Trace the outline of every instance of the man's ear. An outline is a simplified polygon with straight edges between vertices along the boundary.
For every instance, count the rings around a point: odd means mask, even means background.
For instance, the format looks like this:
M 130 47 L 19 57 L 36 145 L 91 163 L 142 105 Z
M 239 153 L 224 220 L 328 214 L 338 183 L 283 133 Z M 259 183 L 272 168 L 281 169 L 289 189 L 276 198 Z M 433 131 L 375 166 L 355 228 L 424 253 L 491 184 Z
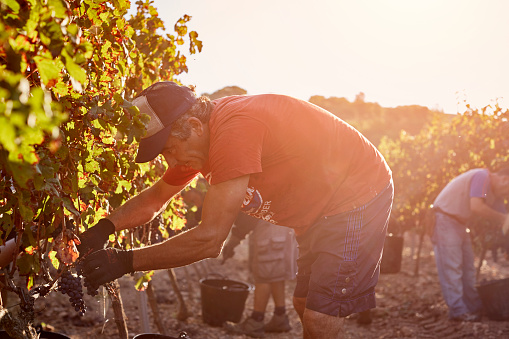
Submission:
M 198 136 L 200 136 L 202 135 L 204 130 L 204 126 L 202 122 L 198 118 L 194 117 L 190 117 L 188 120 L 192 128 Z

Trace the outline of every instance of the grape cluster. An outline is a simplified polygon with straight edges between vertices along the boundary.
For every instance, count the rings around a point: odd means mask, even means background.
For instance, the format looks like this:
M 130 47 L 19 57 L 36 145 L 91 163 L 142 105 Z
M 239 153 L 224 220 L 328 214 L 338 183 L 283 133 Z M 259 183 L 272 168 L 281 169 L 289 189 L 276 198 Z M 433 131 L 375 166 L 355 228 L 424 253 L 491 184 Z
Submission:
M 87 289 L 87 294 L 92 296 L 96 296 L 98 293 L 98 289 L 90 284 L 85 278 L 84 285 Z
M 84 284 L 83 284 L 87 289 L 87 294 L 94 297 L 95 296 L 98 294 L 98 287 L 96 287 L 92 286 L 86 278 L 84 280 Z M 78 263 L 76 266 L 77 273 L 81 276 L 83 275 L 81 263 Z
M 62 275 L 59 281 L 58 286 L 58 290 L 64 294 L 69 295 L 69 300 L 74 308 L 76 312 L 83 316 L 86 312 L 86 308 L 85 303 L 83 299 L 83 294 L 81 282 L 81 278 L 77 275 L 73 275 L 70 271 L 65 271 Z

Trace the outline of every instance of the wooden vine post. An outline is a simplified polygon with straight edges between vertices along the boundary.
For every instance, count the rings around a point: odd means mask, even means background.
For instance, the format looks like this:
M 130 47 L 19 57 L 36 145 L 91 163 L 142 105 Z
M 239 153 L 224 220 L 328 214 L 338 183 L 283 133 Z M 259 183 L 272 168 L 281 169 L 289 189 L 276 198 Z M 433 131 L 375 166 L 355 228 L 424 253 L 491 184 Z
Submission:
M 176 276 L 173 269 L 169 269 L 167 270 L 170 280 L 171 284 L 176 295 L 179 303 L 179 309 L 177 315 L 177 319 L 182 321 L 186 320 L 189 316 L 189 313 L 183 297 L 179 287 L 178 284 Z
M 152 280 L 148 282 L 148 284 L 146 290 L 149 305 L 150 305 L 155 323 L 158 329 L 159 333 L 163 334 L 161 335 L 166 335 L 167 333 L 166 329 L 163 324 L 161 320 L 160 314 L 155 294 Z
M 111 300 L 114 314 L 115 323 L 119 332 L 119 339 L 128 339 L 128 331 L 126 322 L 126 318 L 121 297 L 119 284 L 117 280 L 108 284 L 107 290 Z

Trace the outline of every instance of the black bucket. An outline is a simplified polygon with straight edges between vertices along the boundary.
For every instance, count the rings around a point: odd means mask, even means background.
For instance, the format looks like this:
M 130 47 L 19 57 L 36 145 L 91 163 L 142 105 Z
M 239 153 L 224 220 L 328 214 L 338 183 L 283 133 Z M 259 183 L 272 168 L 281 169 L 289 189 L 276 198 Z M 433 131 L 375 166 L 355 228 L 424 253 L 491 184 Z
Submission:
M 403 237 L 390 234 L 385 237 L 384 249 L 381 262 L 380 271 L 381 274 L 392 274 L 400 272 L 401 266 L 403 246 Z
M 40 331 L 40 339 L 70 339 L 70 337 L 66 336 L 66 335 L 55 332 L 44 331 Z M 0 332 L 0 339 L 11 339 L 12 337 L 8 335 L 6 331 L 2 330 Z
M 500 321 L 509 320 L 509 278 L 485 282 L 477 286 L 477 290 L 481 299 L 485 313 L 492 320 L 496 320 Z
M 187 333 L 185 332 L 180 332 L 179 336 L 178 337 L 174 337 L 160 334 L 150 333 L 145 333 L 136 335 L 133 339 L 190 339 L 187 335 Z
M 223 278 L 215 279 L 204 278 L 200 280 L 201 299 L 202 311 L 202 317 L 204 322 L 212 326 L 221 326 L 225 321 L 229 321 L 237 323 L 241 320 L 244 311 L 245 303 L 250 291 L 254 289 L 253 285 L 242 282 Z

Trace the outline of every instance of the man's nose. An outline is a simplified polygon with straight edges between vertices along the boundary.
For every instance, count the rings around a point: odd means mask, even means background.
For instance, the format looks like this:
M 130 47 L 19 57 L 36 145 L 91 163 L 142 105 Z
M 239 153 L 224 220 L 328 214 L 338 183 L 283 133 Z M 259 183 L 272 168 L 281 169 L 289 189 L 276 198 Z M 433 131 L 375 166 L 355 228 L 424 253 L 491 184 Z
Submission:
M 164 157 L 166 161 L 168 166 L 171 168 L 172 168 L 176 167 L 177 163 L 176 159 L 172 157 L 166 156 Z

